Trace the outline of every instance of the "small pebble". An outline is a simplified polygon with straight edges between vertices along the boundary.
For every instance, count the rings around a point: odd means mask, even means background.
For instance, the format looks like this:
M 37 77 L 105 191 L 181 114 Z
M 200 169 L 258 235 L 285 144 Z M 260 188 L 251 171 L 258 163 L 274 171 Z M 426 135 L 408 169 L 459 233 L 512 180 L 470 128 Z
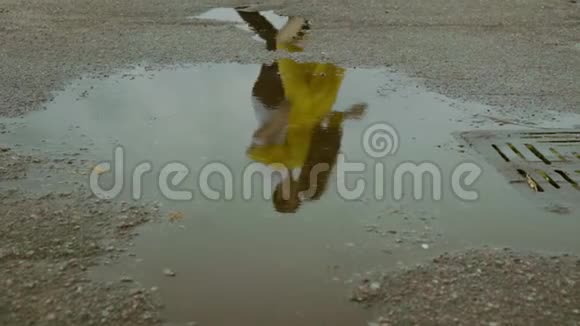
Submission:
M 177 274 L 170 269 L 167 268 L 163 270 L 163 272 L 165 276 L 173 277 L 177 276 L 175 275 Z

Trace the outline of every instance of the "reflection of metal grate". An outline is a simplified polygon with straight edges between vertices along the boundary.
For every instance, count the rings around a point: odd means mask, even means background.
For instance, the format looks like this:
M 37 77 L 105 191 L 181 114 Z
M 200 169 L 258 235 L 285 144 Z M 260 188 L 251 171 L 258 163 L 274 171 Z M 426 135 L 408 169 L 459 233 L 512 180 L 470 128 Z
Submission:
M 462 137 L 477 151 L 489 158 L 509 180 L 513 184 L 521 184 L 536 192 L 558 192 L 580 198 L 580 130 L 572 131 L 566 130 L 562 131 L 530 132 L 500 132 L 480 131 L 463 133 Z

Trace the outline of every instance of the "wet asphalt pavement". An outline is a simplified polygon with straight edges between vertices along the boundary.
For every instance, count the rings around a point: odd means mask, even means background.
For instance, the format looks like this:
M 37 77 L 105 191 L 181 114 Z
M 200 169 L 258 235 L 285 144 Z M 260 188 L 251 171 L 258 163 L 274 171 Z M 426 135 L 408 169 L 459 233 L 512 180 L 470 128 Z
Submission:
M 418 78 L 430 89 L 449 97 L 475 100 L 509 110 L 516 109 L 523 115 L 540 114 L 546 109 L 576 111 L 580 105 L 580 96 L 577 90 L 580 62 L 578 53 L 580 10 L 577 3 L 562 0 L 517 2 L 493 1 L 458 1 L 347 1 L 337 5 L 331 1 L 263 1 L 255 9 L 273 9 L 282 14 L 302 16 L 312 20 L 313 31 L 308 50 L 298 56 L 302 59 L 333 62 L 346 66 L 390 67 Z M 14 116 L 38 108 L 43 101 L 51 98 L 50 92 L 62 88 L 70 78 L 77 78 L 86 73 L 102 77 L 117 69 L 131 67 L 138 64 L 155 67 L 160 65 L 199 62 L 231 62 L 254 63 L 266 61 L 273 56 L 260 45 L 247 40 L 247 33 L 231 25 L 221 22 L 193 21 L 188 18 L 214 7 L 248 5 L 242 1 L 135 1 L 98 4 L 91 1 L 29 1 L 24 4 L 18 1 L 4 0 L 0 5 L 0 34 L 2 38 L 0 76 L 0 114 Z
M 375 213 L 376 205 L 363 198 L 358 209 L 326 194 L 324 204 L 310 203 L 290 208 L 303 213 L 285 224 L 287 232 L 301 233 L 301 246 L 293 236 L 276 236 L 278 220 L 217 223 L 211 215 L 220 205 L 194 210 L 185 206 L 177 212 L 158 209 L 158 202 L 144 201 L 135 206 L 124 201 L 98 201 L 86 188 L 87 175 L 110 148 L 102 144 L 127 142 L 135 153 L 157 153 L 140 133 L 114 131 L 133 120 L 152 127 L 166 153 L 191 151 L 199 159 L 216 153 L 204 153 L 203 143 L 181 145 L 170 138 L 183 136 L 178 130 L 190 130 L 178 108 L 188 109 L 187 103 L 175 102 L 171 91 L 147 102 L 151 107 L 146 116 L 131 108 L 124 116 L 90 111 L 96 100 L 124 102 L 122 94 L 151 93 L 175 82 L 174 91 L 191 84 L 228 94 L 225 85 L 236 91 L 226 97 L 233 103 L 243 103 L 252 88 L 259 63 L 265 77 L 274 61 L 285 55 L 300 61 L 332 62 L 346 71 L 345 91 L 338 95 L 339 105 L 356 109 L 362 100 L 372 121 L 383 117 L 376 109 L 385 98 L 392 104 L 437 93 L 447 97 L 402 104 L 391 112 L 404 130 L 411 130 L 421 102 L 429 109 L 445 107 L 432 126 L 440 126 L 439 138 L 412 131 L 407 140 L 416 145 L 408 153 L 431 151 L 449 160 L 478 156 L 448 136 L 455 124 L 475 129 L 485 127 L 578 128 L 575 115 L 580 107 L 580 6 L 572 1 L 485 2 L 353 1 L 337 4 L 331 1 L 265 1 L 246 10 L 274 10 L 267 15 L 276 21 L 276 14 L 308 19 L 308 46 L 302 51 L 284 55 L 270 50 L 239 23 L 191 18 L 215 7 L 249 5 L 240 1 L 127 1 L 115 3 L 3 0 L 0 4 L 0 116 L 11 117 L 0 124 L 0 256 L 0 325 L 76 325 L 81 324 L 154 325 L 271 324 L 313 324 L 428 325 L 435 324 L 480 325 L 580 324 L 578 258 L 544 251 L 578 253 L 574 248 L 575 209 L 557 206 L 548 217 L 561 218 L 547 229 L 560 235 L 542 233 L 541 220 L 548 215 L 525 206 L 525 200 L 510 192 L 513 206 L 502 212 L 483 203 L 478 214 L 472 214 L 460 204 L 449 205 L 456 214 L 474 217 L 490 212 L 489 222 L 465 232 L 474 244 L 507 243 L 527 253 L 486 250 L 457 251 L 467 244 L 457 234 L 474 225 L 442 215 L 440 209 L 427 212 L 429 225 L 413 206 Z M 211 247 L 211 256 L 193 252 L 187 234 L 178 236 L 181 229 L 200 230 L 192 239 L 201 248 L 214 233 L 204 231 L 208 226 L 231 239 L 245 239 L 240 252 Z M 242 154 L 256 127 L 246 116 L 237 120 L 244 131 L 217 151 L 218 157 L 236 143 Z M 340 130 L 343 151 L 356 153 L 360 131 L 355 120 Z M 275 204 L 233 209 L 248 217 L 251 211 L 276 218 L 269 210 L 286 208 Z M 193 80 L 186 74 L 193 64 L 211 63 L 207 79 Z M 525 214 L 533 223 L 523 226 L 521 239 L 511 239 L 518 223 L 508 219 Z M 287 262 L 292 255 L 298 267 L 328 265 L 331 271 L 315 275 Z M 213 102 L 221 116 L 235 115 L 235 104 Z M 166 258 L 167 252 L 194 258 L 205 267 Z M 220 123 L 210 119 L 192 129 L 213 136 L 211 126 Z M 182 213 L 213 218 L 174 223 Z M 345 215 L 372 215 L 372 221 L 352 223 Z M 256 259 L 235 277 L 235 262 Z M 168 110 L 156 112 L 155 101 L 172 103 Z M 185 283 L 197 286 L 194 294 L 180 292 Z M 277 272 L 269 272 L 267 261 L 278 261 Z M 353 287 L 352 299 L 372 309 L 366 310 L 347 300 Z M 232 313 L 229 317 L 219 313 L 220 302 Z M 386 83 L 364 83 L 372 78 L 387 79 Z M 389 225 L 400 211 L 402 224 Z M 70 109 L 86 108 L 89 118 Z M 252 229 L 271 236 L 254 238 Z M 385 226 L 373 220 L 388 215 Z M 49 111 L 33 116 L 30 112 L 44 108 Z M 425 121 L 414 126 L 429 131 Z M 50 111 L 65 117 L 51 120 Z M 448 249 L 453 253 L 430 260 Z M 305 221 L 311 232 L 299 231 Z M 252 246 L 273 250 L 252 252 Z M 486 180 L 490 188 L 499 176 Z M 218 297 L 231 290 L 227 301 Z M 247 300 L 252 291 L 257 297 L 255 301 Z M 212 272 L 225 278 L 212 280 Z M 326 140 L 321 148 L 333 147 Z M 308 219 L 318 214 L 317 223 Z M 269 304 L 267 313 L 258 311 Z M 186 138 L 200 140 L 200 134 Z

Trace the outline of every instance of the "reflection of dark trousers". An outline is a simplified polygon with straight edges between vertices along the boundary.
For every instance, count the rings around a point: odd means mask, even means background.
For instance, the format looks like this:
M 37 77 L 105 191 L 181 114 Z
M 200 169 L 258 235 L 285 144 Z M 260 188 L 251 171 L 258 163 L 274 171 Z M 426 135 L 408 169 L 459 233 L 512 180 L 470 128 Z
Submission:
M 273 62 L 275 63 L 262 65 L 259 75 L 253 87 L 253 96 L 263 103 L 267 108 L 272 109 L 278 108 L 285 98 L 285 95 L 279 71 L 277 62 Z
M 275 27 L 264 17 L 260 13 L 256 12 L 237 11 L 240 16 L 250 27 L 255 32 L 264 40 L 266 41 L 268 51 L 276 51 L 276 41 L 277 31 Z
M 275 62 L 271 64 L 263 64 L 258 77 L 253 88 L 253 96 L 261 102 L 267 109 L 277 109 L 284 100 L 285 96 L 281 78 L 279 73 L 278 64 Z M 276 39 L 277 31 L 271 23 L 258 12 L 253 12 L 237 11 L 240 16 L 260 37 L 266 41 L 268 51 L 276 51 Z

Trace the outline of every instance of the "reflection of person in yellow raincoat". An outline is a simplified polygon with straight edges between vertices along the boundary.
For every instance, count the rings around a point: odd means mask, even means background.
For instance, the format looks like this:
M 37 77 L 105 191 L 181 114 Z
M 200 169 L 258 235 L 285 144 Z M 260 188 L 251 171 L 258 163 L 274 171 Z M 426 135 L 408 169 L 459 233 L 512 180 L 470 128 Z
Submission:
M 274 205 L 279 212 L 296 212 L 302 200 L 318 200 L 326 188 L 330 173 L 336 161 L 342 136 L 342 121 L 346 118 L 361 118 L 366 106 L 361 103 L 344 112 L 336 112 L 332 111 L 344 74 L 344 69 L 330 63 L 300 63 L 284 57 L 273 64 L 263 66 L 253 91 L 254 104 L 262 124 L 255 133 L 253 143 L 248 150 L 248 154 L 251 159 L 271 166 L 283 166 L 286 171 L 285 179 L 278 185 L 274 194 Z M 308 23 L 301 18 L 291 17 L 279 32 L 264 18 L 258 13 L 239 11 L 240 16 L 266 41 L 268 49 L 295 52 L 302 51 L 303 31 L 308 28 Z M 298 179 L 293 179 L 292 170 L 301 169 Z

